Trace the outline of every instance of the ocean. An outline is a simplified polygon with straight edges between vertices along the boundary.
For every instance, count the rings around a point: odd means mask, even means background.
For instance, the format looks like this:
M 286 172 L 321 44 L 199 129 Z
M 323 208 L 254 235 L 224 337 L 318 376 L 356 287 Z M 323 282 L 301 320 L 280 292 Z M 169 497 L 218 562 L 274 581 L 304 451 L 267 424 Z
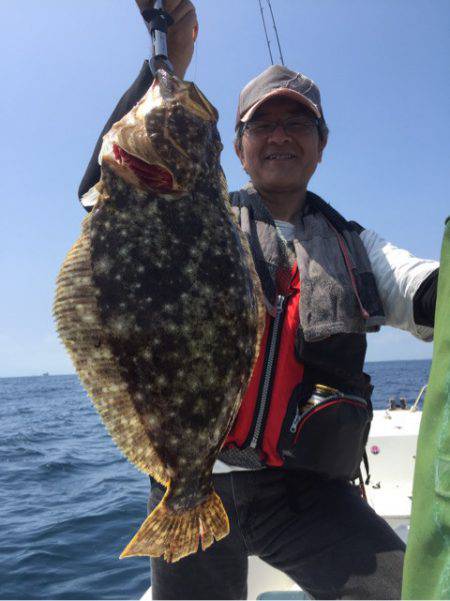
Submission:
M 0 599 L 139 599 L 151 583 L 148 558 L 118 559 L 120 553 L 145 518 L 149 479 L 125 460 L 106 432 L 76 376 L 44 376 L 0 379 L 0 533 Z M 375 408 L 385 408 L 389 396 L 404 396 L 412 403 L 420 388 L 428 379 L 431 360 L 367 363 L 366 370 L 373 378 Z

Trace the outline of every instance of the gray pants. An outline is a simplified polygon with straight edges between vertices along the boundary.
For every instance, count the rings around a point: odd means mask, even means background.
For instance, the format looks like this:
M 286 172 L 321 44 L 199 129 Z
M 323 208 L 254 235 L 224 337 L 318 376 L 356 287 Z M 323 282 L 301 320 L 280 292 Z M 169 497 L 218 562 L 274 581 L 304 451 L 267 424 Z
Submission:
M 214 485 L 223 502 L 230 521 L 230 535 L 204 551 L 200 551 L 171 565 L 159 558 L 151 561 L 153 599 L 247 599 L 248 556 L 255 555 L 287 574 L 311 596 L 320 599 L 400 599 L 403 561 L 405 545 L 389 526 L 361 498 L 357 489 L 344 481 L 327 481 L 313 475 L 276 469 L 214 475 Z M 149 505 L 151 511 L 163 496 L 163 488 L 153 482 Z

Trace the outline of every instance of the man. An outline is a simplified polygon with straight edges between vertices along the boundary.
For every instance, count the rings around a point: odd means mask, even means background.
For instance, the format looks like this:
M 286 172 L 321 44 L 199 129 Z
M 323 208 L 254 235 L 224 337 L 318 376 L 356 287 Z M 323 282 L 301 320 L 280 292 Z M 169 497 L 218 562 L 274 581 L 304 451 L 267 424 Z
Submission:
M 345 218 L 306 188 L 325 150 L 328 133 L 318 88 L 308 77 L 276 65 L 256 77 L 242 90 L 237 111 L 235 148 L 252 184 L 230 196 L 242 229 L 248 236 L 267 305 L 266 329 L 260 354 L 237 417 L 214 469 L 214 484 L 230 517 L 230 534 L 225 539 L 172 565 L 159 558 L 152 560 L 153 597 L 159 599 L 246 599 L 248 555 L 256 555 L 285 572 L 314 598 L 399 598 L 404 544 L 381 518 L 373 512 L 350 481 L 361 459 L 370 417 L 370 379 L 363 372 L 367 333 L 386 323 L 407 330 L 425 340 L 431 339 L 438 264 L 416 258 Z M 169 32 L 169 56 L 179 77 L 183 77 L 191 58 L 197 31 L 195 11 L 189 0 L 174 0 L 165 2 L 175 21 Z M 298 425 L 302 410 L 325 389 L 348 417 L 340 444 L 333 446 L 334 431 L 322 433 L 320 416 L 299 434 Z M 124 115 L 146 92 L 153 78 L 146 62 L 137 79 L 120 101 L 103 132 Z M 87 209 L 96 201 L 90 188 L 99 180 L 100 138 L 80 187 L 80 196 Z M 165 491 L 154 482 L 148 509 L 155 508 Z M 136 0 L 141 11 L 151 3 Z M 345 399 L 354 407 L 346 413 Z

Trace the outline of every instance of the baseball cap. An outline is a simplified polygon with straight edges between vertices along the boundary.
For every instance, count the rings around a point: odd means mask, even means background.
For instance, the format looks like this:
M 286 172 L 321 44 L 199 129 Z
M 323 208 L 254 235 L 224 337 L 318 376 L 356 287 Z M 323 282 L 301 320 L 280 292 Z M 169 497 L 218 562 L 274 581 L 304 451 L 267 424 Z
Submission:
M 319 130 L 326 139 L 328 131 L 323 114 L 319 89 L 313 80 L 302 74 L 291 70 L 282 65 L 272 65 L 247 84 L 240 93 L 236 121 L 236 128 L 238 128 L 241 122 L 248 122 L 260 106 L 271 97 L 282 96 L 290 98 L 300 103 L 312 112 L 319 119 Z

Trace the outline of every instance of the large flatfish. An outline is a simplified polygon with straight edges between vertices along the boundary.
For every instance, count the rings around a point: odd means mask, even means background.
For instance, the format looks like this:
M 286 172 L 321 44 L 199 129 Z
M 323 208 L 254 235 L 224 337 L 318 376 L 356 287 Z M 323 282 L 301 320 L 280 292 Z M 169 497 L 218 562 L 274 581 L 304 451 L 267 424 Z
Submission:
M 120 556 L 137 555 L 162 556 L 171 562 L 210 545 L 229 533 L 228 517 L 212 485 L 212 468 L 234 418 L 257 355 L 264 321 L 260 287 L 248 245 L 232 214 L 219 160 L 222 147 L 217 128 L 218 113 L 193 83 L 184 82 L 161 69 L 144 98 L 105 135 L 101 156 L 101 181 L 95 186 L 96 204 L 83 223 L 81 236 L 71 249 L 58 276 L 54 311 L 58 332 L 69 352 L 78 374 L 115 443 L 132 463 L 168 488 L 165 495 Z

